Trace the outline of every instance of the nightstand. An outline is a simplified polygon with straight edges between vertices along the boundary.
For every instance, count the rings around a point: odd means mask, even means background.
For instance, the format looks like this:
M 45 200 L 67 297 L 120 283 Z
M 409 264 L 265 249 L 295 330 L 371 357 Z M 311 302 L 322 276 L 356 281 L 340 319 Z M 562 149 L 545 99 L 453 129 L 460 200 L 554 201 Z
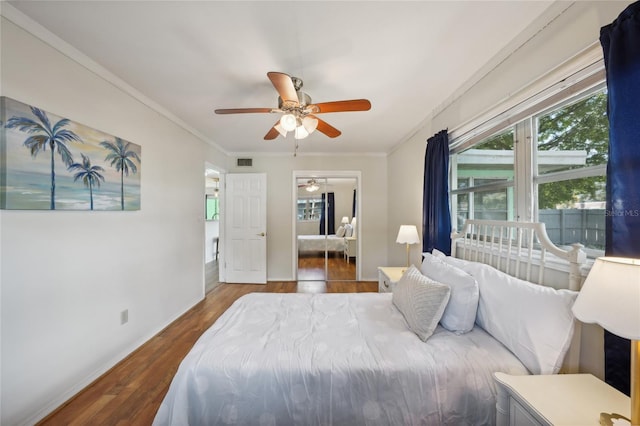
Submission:
M 345 237 L 345 242 L 344 257 L 348 264 L 349 262 L 349 258 L 352 257 L 356 258 L 357 245 L 357 241 L 356 238 L 352 237 Z
M 571 425 L 580 426 L 599 425 L 600 413 L 616 413 L 630 418 L 630 398 L 594 376 L 590 374 L 570 374 L 514 376 L 498 372 L 494 374 L 497 386 L 496 421 L 497 426 L 512 426 Z
M 379 293 L 392 292 L 394 286 L 400 279 L 407 268 L 405 267 L 378 267 L 378 272 L 379 284 L 378 289 Z

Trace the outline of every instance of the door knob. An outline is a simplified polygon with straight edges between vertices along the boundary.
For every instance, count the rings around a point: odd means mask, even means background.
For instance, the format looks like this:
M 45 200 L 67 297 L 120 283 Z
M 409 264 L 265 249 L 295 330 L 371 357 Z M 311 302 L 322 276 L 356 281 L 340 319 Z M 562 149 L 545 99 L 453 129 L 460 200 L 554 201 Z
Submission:
M 263 232 L 259 234 L 256 234 L 256 235 L 264 237 L 265 235 L 265 233 Z

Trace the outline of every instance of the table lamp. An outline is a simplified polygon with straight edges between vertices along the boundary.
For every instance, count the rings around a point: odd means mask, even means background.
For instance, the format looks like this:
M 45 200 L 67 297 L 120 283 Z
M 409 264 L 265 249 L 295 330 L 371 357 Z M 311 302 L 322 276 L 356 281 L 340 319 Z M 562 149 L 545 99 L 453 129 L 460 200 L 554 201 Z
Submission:
M 396 243 L 406 244 L 407 258 L 407 267 L 409 267 L 410 261 L 410 250 L 409 245 L 412 244 L 420 243 L 420 241 L 417 229 L 415 225 L 401 225 L 397 236 Z
M 634 426 L 640 425 L 640 259 L 636 259 L 616 257 L 601 257 L 596 259 L 574 304 L 572 310 L 576 318 L 583 322 L 590 323 L 596 323 L 615 335 L 631 340 L 631 415 L 630 424 Z M 610 419 L 615 419 L 615 425 L 624 424 L 624 420 L 629 420 L 618 414 L 601 413 L 601 424 L 612 424 Z

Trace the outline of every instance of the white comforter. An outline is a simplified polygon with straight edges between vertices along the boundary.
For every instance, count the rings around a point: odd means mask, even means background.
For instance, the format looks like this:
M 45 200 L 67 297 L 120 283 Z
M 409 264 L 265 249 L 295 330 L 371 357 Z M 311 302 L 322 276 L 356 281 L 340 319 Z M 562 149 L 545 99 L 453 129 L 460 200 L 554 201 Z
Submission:
M 342 252 L 345 248 L 345 241 L 344 237 L 338 237 L 335 235 L 298 235 L 298 250 L 301 252 L 315 252 L 319 251 L 324 252 L 325 250 Z
M 492 372 L 499 371 L 515 374 L 529 374 L 513 354 L 479 327 L 466 334 L 458 336 L 439 327 L 426 343 L 408 330 L 403 317 L 391 302 L 391 294 L 364 293 L 346 294 L 279 294 L 255 293 L 241 297 L 206 331 L 183 361 L 155 418 L 154 425 L 203 425 L 226 424 L 261 425 L 355 425 L 359 424 L 376 425 L 479 425 L 495 423 L 495 389 Z

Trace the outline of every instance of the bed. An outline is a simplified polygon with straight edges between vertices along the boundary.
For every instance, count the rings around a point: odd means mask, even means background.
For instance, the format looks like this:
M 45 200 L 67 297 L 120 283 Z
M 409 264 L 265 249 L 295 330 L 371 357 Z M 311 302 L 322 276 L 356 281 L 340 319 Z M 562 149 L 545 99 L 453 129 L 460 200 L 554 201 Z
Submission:
M 574 356 L 572 347 L 577 348 L 574 320 L 569 310 L 577 292 L 521 281 L 515 274 L 559 281 L 564 272 L 565 283 L 555 282 L 555 286 L 568 288 L 584 260 L 579 246 L 566 251 L 549 244 L 542 224 L 529 227 L 513 222 L 469 221 L 462 232 L 453 236 L 454 258 L 440 253 L 426 254 L 420 269 L 411 266 L 391 293 L 303 294 L 254 293 L 239 298 L 197 342 L 181 364 L 155 417 L 154 425 L 198 425 L 231 424 L 261 425 L 294 424 L 382 425 L 393 424 L 464 425 L 490 425 L 496 422 L 496 389 L 493 373 L 524 374 L 558 373 Z M 430 334 L 415 326 L 413 316 L 403 303 L 410 303 L 416 313 L 433 302 L 431 294 L 440 294 L 436 316 L 430 319 Z M 476 282 L 476 287 L 442 284 L 455 276 L 467 283 Z M 426 276 L 444 272 L 439 283 Z M 413 287 L 430 292 L 412 294 Z M 507 302 L 508 307 L 491 308 Z
M 298 235 L 298 249 L 299 253 L 305 253 L 305 254 L 328 251 L 329 252 L 336 252 L 343 253 L 345 248 L 345 241 L 344 237 L 339 237 L 334 234 L 325 236 L 323 235 Z

